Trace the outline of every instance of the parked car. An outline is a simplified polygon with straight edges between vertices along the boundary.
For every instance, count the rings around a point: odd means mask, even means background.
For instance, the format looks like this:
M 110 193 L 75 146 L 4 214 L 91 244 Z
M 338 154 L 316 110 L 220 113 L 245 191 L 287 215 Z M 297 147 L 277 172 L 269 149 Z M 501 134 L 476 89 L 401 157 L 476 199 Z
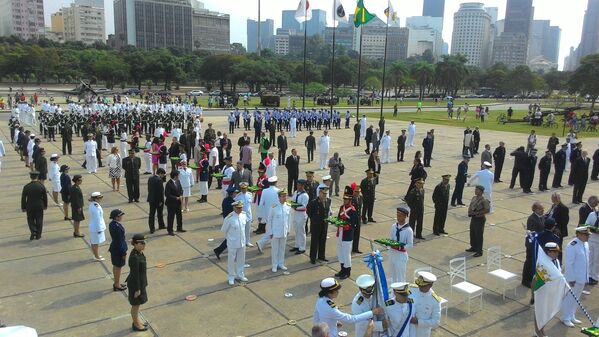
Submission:
M 132 96 L 136 96 L 141 94 L 141 90 L 140 90 L 136 88 L 127 88 L 129 89 L 125 89 L 122 93 L 124 95 Z
M 211 92 L 208 94 L 211 96 L 221 96 L 222 93 L 221 90 L 215 90 Z
M 203 96 L 204 92 L 202 90 L 196 89 L 197 90 L 193 90 L 189 92 L 188 93 L 189 96 Z

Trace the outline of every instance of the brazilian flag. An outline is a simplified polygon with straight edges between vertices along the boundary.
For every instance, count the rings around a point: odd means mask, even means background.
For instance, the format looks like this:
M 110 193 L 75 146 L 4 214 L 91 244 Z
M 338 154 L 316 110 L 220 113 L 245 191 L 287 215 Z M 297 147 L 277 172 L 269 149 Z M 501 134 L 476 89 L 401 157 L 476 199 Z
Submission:
M 364 25 L 375 17 L 376 16 L 368 12 L 364 5 L 364 1 L 363 0 L 359 0 L 357 4 L 357 5 L 354 16 L 354 24 L 357 29 L 360 25 Z

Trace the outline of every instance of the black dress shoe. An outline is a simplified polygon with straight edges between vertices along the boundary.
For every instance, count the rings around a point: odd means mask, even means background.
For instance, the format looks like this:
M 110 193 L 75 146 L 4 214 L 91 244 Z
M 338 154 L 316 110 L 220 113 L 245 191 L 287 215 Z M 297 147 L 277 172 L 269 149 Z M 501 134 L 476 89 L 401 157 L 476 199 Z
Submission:
M 187 232 L 187 231 L 183 229 L 179 229 L 175 231 L 181 233 Z
M 432 233 L 437 236 L 440 236 L 440 233 L 436 232 Z
M 589 278 L 588 284 L 590 285 L 594 285 L 598 284 L 598 281 L 592 278 Z
M 289 250 L 289 252 L 293 252 L 298 251 L 298 248 L 293 248 Z
M 354 250 L 356 251 L 352 251 L 352 253 L 361 254 L 362 254 L 362 252 L 358 250 Z
M 220 260 L 220 253 L 216 250 L 218 249 L 213 249 L 213 251 L 218 260 Z
M 376 223 L 377 222 L 373 219 L 368 219 L 368 222 Z
M 127 288 L 127 286 L 121 284 L 120 287 L 117 287 L 113 285 L 113 291 L 125 291 Z
M 438 233 L 443 234 L 449 234 L 449 233 L 445 231 L 441 231 Z
M 312 264 L 316 264 L 316 261 L 314 260 L 310 260 L 311 265 Z
M 416 236 L 416 238 L 422 240 L 426 240 L 424 237 L 420 236 Z
M 368 222 L 366 218 L 362 218 L 362 223 L 365 224 Z
M 86 235 L 82 234 L 79 234 L 73 233 L 73 237 L 83 237 Z
M 135 331 L 146 331 L 149 329 L 145 326 L 145 324 L 143 328 L 139 328 L 134 325 L 136 324 L 132 324 L 132 330 Z
M 305 253 L 305 249 L 304 251 L 298 250 L 295 252 L 295 255 L 301 255 L 301 254 Z
M 64 217 L 65 222 L 66 221 L 68 221 L 73 220 L 69 217 Z
M 154 228 L 153 230 L 152 228 L 150 231 L 150 234 L 154 234 L 155 232 Z
M 329 260 L 325 258 L 318 258 L 319 261 L 328 262 Z
M 36 236 L 35 234 L 31 234 L 29 240 L 34 240 Z
M 467 206 L 463 203 L 458 203 L 458 205 L 463 206 Z
M 451 204 L 452 207 L 456 207 L 456 204 Z
M 168 235 L 171 236 L 175 236 L 174 232 L 168 232 Z
M 480 252 L 478 252 L 474 254 L 473 253 L 473 257 L 481 257 L 483 254 Z
M 468 252 L 475 252 L 476 250 L 472 248 L 468 248 L 470 249 L 466 249 L 465 251 Z
M 158 230 L 163 230 L 167 228 L 164 226 L 160 226 L 159 225 Z

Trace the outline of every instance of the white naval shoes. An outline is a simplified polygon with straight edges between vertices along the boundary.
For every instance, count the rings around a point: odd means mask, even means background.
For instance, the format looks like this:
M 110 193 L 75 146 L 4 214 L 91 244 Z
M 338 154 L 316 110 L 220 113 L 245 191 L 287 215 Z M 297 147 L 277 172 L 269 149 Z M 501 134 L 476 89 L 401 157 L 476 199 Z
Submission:
M 571 321 L 572 323 L 576 324 L 580 324 L 583 322 L 575 318 L 572 318 Z
M 255 246 L 251 243 L 249 242 L 245 244 L 247 245 L 246 246 L 250 247 L 254 247 Z
M 575 326 L 570 320 L 562 320 L 562 323 L 566 326 L 572 328 L 576 327 Z
M 235 284 L 234 279 L 230 278 L 228 280 L 228 284 L 232 286 Z
M 248 282 L 248 278 L 244 276 L 242 276 L 238 278 L 239 281 L 244 282 Z
M 288 269 L 286 266 L 282 265 L 278 267 L 280 268 L 280 269 L 284 271 L 287 271 Z
M 105 258 L 102 256 L 97 257 L 99 258 L 94 257 L 93 260 L 97 262 L 104 261 L 105 261 Z
M 273 267 L 272 270 L 273 273 L 276 273 L 277 271 L 277 267 Z

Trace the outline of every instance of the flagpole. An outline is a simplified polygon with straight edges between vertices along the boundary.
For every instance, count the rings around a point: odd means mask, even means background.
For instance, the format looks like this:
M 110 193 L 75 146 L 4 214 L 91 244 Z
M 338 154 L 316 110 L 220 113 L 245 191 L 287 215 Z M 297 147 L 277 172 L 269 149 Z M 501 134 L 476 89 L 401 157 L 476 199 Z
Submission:
M 363 23 L 362 25 L 361 23 L 360 28 L 359 50 L 358 77 L 357 100 L 356 117 L 356 121 L 359 121 L 360 104 L 361 94 L 360 96 L 361 88 L 361 69 L 362 47 L 362 37 Z
M 382 85 L 381 99 L 380 112 L 380 118 L 382 121 L 383 117 L 384 98 L 385 92 L 385 86 L 386 64 L 387 51 L 388 41 L 388 35 L 389 21 L 389 17 L 392 15 L 391 10 L 390 0 L 388 2 L 388 7 L 387 20 L 385 32 L 384 56 L 383 62 Z
M 304 43 L 303 64 L 303 75 L 302 96 L 302 109 L 305 109 L 306 85 L 306 61 L 307 47 L 306 49 L 307 43 L 307 9 L 308 9 L 306 5 L 304 5 L 305 14 L 304 15 Z
M 257 51 L 257 55 L 260 56 L 261 54 L 261 21 L 260 23 L 261 17 L 261 9 L 260 0 L 258 0 L 258 25 L 257 30 L 258 34 Z
M 336 35 L 336 24 L 335 26 L 336 18 L 336 8 L 333 8 L 333 26 L 332 47 L 332 51 L 331 72 L 331 79 L 330 100 L 330 113 L 331 119 L 332 121 L 333 111 L 333 107 L 334 87 L 334 76 L 335 54 L 335 47 L 336 41 L 335 43 Z M 335 1 L 333 0 L 334 4 L 335 6 Z

